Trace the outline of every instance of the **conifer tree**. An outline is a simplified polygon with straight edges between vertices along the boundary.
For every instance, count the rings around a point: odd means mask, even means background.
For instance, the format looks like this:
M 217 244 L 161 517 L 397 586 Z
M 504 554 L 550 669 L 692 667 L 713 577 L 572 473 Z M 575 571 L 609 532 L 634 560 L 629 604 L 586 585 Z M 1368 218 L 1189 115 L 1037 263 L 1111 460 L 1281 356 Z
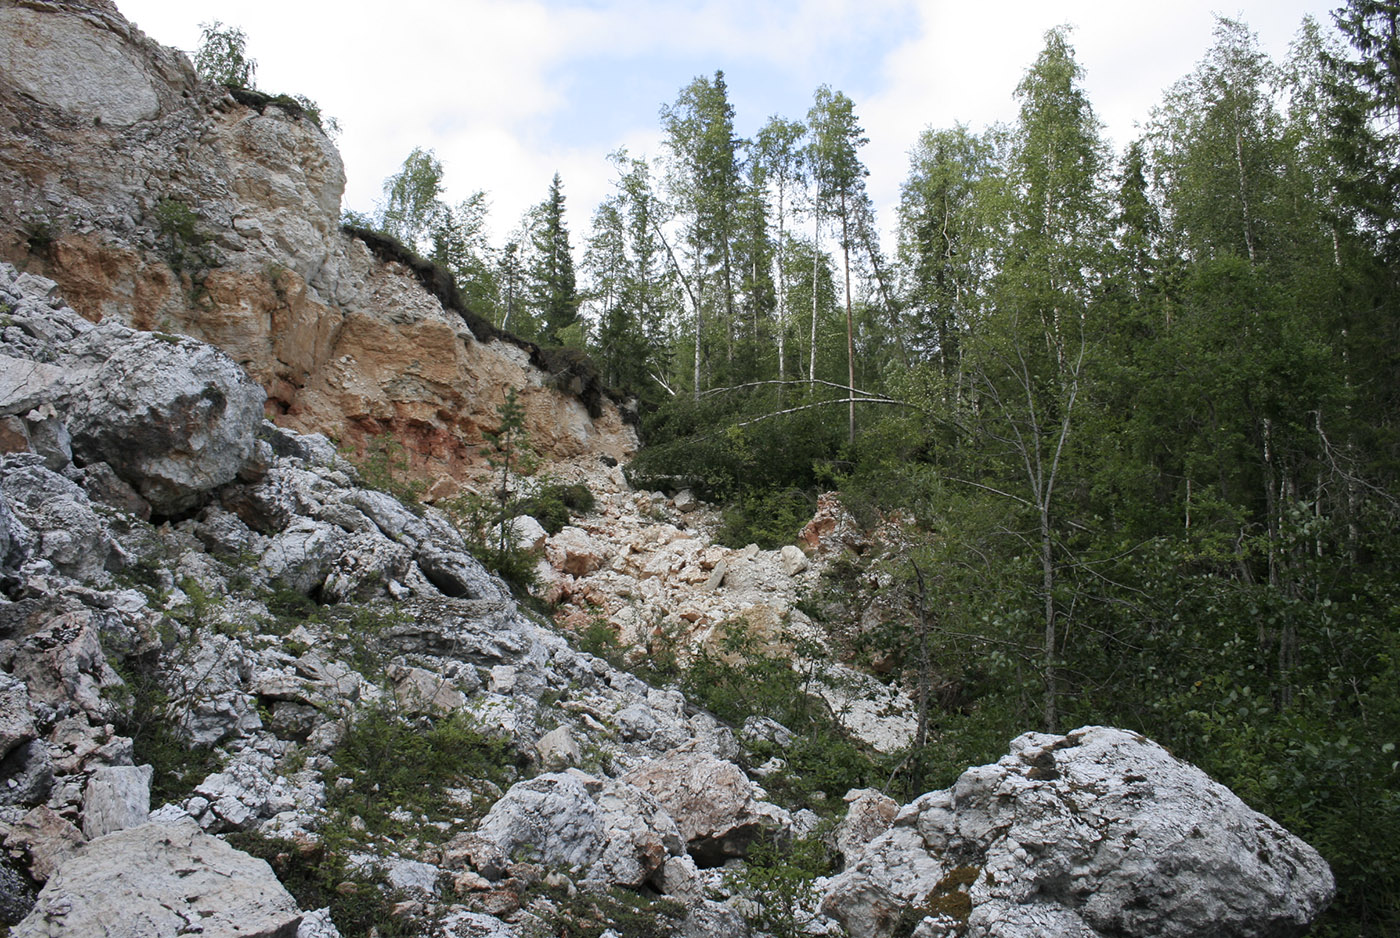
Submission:
M 577 290 L 568 230 L 564 219 L 565 203 L 560 176 L 556 173 L 553 177 L 547 198 L 534 209 L 531 236 L 533 260 L 529 273 L 531 297 L 541 324 L 541 340 L 551 345 L 580 344 L 576 329 L 580 300 Z

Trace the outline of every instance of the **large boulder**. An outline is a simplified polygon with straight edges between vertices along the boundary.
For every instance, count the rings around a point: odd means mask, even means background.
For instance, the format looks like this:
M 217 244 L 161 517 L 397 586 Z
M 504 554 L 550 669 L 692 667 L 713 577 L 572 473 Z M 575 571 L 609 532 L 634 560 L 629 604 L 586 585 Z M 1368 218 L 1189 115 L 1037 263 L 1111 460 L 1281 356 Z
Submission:
M 702 865 L 717 865 L 729 858 L 744 856 L 749 845 L 763 827 L 791 828 L 791 819 L 784 810 L 759 799 L 752 783 L 737 765 L 702 751 L 674 750 L 661 759 L 645 763 L 621 779 L 654 797 L 675 819 L 691 855 Z
M 114 323 L 104 323 L 71 343 L 67 350 L 86 366 L 72 396 L 68 417 L 74 455 L 85 462 L 105 461 L 160 514 L 176 514 L 196 506 L 207 492 L 234 479 L 256 455 L 256 434 L 262 422 L 265 393 L 226 353 L 196 340 L 133 330 Z
M 86 844 L 49 879 L 30 914 L 10 933 L 17 938 L 105 935 L 109 938 L 172 938 L 197 932 L 204 938 L 294 938 L 303 915 L 266 863 L 233 848 L 220 839 L 202 833 L 191 820 L 169 825 L 152 823 L 110 834 Z
M 503 857 L 524 856 L 547 866 L 570 869 L 578 878 L 590 883 L 641 886 L 656 875 L 668 858 L 683 853 L 682 841 L 675 823 L 652 797 L 627 784 L 592 777 L 576 770 L 548 774 L 515 784 L 493 807 L 478 827 L 478 839 L 490 843 Z
M 829 883 L 822 910 L 842 922 L 853 938 L 884 938 L 916 924 L 920 937 L 965 935 L 969 938 L 1095 938 L 1126 935 L 1284 938 L 1302 933 L 1333 897 L 1334 881 L 1326 862 L 1311 847 L 1241 801 L 1226 788 L 1139 734 L 1105 727 L 1086 727 L 1062 736 L 1028 733 L 1012 741 L 1010 753 L 994 764 L 968 769 L 950 789 L 925 794 L 901 810 L 890 830 L 873 841 L 855 865 Z

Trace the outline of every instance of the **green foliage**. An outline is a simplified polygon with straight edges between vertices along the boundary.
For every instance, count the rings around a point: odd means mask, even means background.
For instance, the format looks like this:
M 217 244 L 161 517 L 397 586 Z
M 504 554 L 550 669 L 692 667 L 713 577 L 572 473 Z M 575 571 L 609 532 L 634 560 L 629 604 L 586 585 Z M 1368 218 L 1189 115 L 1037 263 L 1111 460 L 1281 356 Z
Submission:
M 220 21 L 216 20 L 211 23 L 201 23 L 201 44 L 194 57 L 196 72 L 204 80 L 240 88 L 253 89 L 257 62 L 246 55 L 247 36 L 242 30 L 235 27 L 225 27 Z
M 441 202 L 443 167 L 432 151 L 414 147 L 398 173 L 385 180 L 384 187 L 385 201 L 378 215 L 379 229 L 405 244 L 415 248 L 429 236 L 433 227 L 445 206 Z
M 726 722 L 739 727 L 750 715 L 774 719 L 795 733 L 795 741 L 779 752 L 762 743 L 748 752 L 751 761 L 763 761 L 776 754 L 786 761 L 788 768 L 764 781 L 772 797 L 792 807 L 809 807 L 820 813 L 831 813 L 835 805 L 816 797 L 881 784 L 881 765 L 875 756 L 851 740 L 811 685 L 812 673 L 793 670 L 791 654 L 764 648 L 742 620 L 727 625 L 718 650 L 702 649 L 681 673 L 681 686 L 687 695 Z M 791 650 L 808 660 L 820 652 L 800 645 Z
M 166 198 L 158 202 L 153 211 L 156 226 L 161 238 L 165 255 L 172 268 L 178 272 L 209 266 L 211 259 L 208 249 L 208 237 L 199 230 L 199 216 L 187 205 L 178 199 Z
M 815 878 L 835 874 L 838 860 L 820 832 L 807 838 L 795 840 L 765 830 L 751 845 L 744 863 L 726 870 L 725 883 L 728 888 L 753 902 L 756 912 L 745 917 L 749 926 L 775 938 L 799 938 L 821 899 Z
M 578 318 L 580 299 L 577 290 L 568 229 L 564 219 L 565 203 L 560 176 L 557 172 L 553 177 L 547 198 L 535 208 L 530 217 L 530 237 L 532 262 L 525 273 L 530 297 L 541 326 L 540 339 L 542 344 L 582 347 L 582 323 Z
M 591 512 L 595 505 L 595 498 L 591 490 L 583 483 L 564 484 L 558 483 L 549 483 L 539 487 L 530 495 L 515 501 L 515 513 L 528 515 L 536 519 L 549 535 L 557 534 L 576 515 L 585 515 Z
M 383 938 L 404 938 L 421 933 L 420 926 L 406 916 L 395 914 L 395 906 L 403 898 L 376 869 L 351 866 L 346 853 L 325 840 L 312 844 L 270 837 L 253 832 L 232 832 L 224 837 L 233 846 L 265 861 L 302 909 L 329 908 L 331 917 L 340 934 L 346 938 L 368 938 L 374 934 Z
M 755 542 L 761 549 L 770 550 L 794 543 L 798 534 L 811 518 L 815 507 L 815 498 L 808 492 L 790 488 L 782 490 L 746 494 L 723 509 L 723 525 L 715 537 L 718 542 L 737 549 Z
M 541 891 L 554 908 L 543 917 L 552 935 L 567 935 L 571 938 L 601 938 L 605 933 L 616 935 L 620 938 L 670 938 L 681 934 L 680 928 L 688 913 L 685 905 L 669 898 L 655 896 L 618 887 L 610 887 L 605 890 L 577 890 L 572 896 L 563 888 L 542 887 Z
M 411 468 L 406 448 L 388 433 L 380 433 L 367 440 L 363 457 L 357 459 L 348 451 L 344 452 L 358 471 L 362 484 L 395 497 L 407 507 L 416 512 L 422 512 L 421 498 L 427 486 L 422 480 L 409 478 L 408 473 Z
M 519 774 L 519 757 L 507 740 L 485 734 L 463 713 L 411 720 L 389 708 L 378 708 L 359 713 L 332 755 L 337 770 L 350 782 L 328 786 L 327 809 L 343 818 L 360 817 L 367 835 L 398 840 L 406 836 L 441 839 L 451 835 L 432 825 L 473 814 L 471 810 L 450 798 L 448 788 L 468 788 L 483 780 L 506 788 Z
M 535 568 L 541 552 L 514 543 L 507 535 L 504 539 L 499 531 L 502 513 L 500 505 L 496 499 L 469 492 L 441 504 L 461 534 L 470 553 L 488 569 L 502 578 L 518 598 L 528 598 L 536 580 Z
M 153 805 L 183 801 L 211 773 L 218 770 L 221 758 L 212 746 L 192 746 L 180 731 L 171 711 L 172 698 L 160 681 L 153 662 L 129 659 L 114 666 L 124 682 L 113 702 L 118 706 L 118 714 L 113 723 L 117 732 L 132 739 L 135 764 L 150 764 L 153 768 L 151 795 Z

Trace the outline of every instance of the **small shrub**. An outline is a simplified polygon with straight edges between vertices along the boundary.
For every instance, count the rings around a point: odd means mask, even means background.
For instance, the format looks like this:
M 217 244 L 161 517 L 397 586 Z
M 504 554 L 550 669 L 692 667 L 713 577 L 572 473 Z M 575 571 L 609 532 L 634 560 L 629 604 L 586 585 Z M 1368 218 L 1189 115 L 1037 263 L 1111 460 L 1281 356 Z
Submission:
M 154 768 L 151 785 L 151 803 L 155 806 L 169 802 L 178 802 L 192 794 L 196 786 L 219 767 L 220 757 L 212 746 L 192 746 L 180 732 L 170 714 L 171 698 L 158 679 L 152 666 L 144 662 L 130 661 L 113 664 L 125 685 L 114 690 L 119 714 L 113 721 L 116 732 L 132 738 L 134 765 L 149 764 Z
M 351 452 L 344 453 L 358 471 L 361 481 L 364 486 L 390 494 L 416 513 L 422 512 L 421 499 L 427 485 L 421 480 L 408 478 L 406 474 L 411 467 L 405 447 L 386 432 L 368 439 L 363 457 L 356 458 Z
M 216 20 L 211 23 L 201 23 L 201 44 L 194 57 L 194 63 L 197 74 L 204 80 L 238 88 L 253 88 L 257 62 L 246 55 L 247 36 L 243 31 L 235 27 L 225 27 L 220 21 Z
M 543 486 L 532 495 L 518 501 L 513 510 L 513 514 L 527 514 L 536 519 L 549 535 L 557 534 L 574 516 L 587 514 L 594 509 L 596 502 L 594 493 L 583 483 L 565 484 L 551 483 Z
M 404 896 L 391 888 L 377 871 L 354 867 L 349 864 L 344 851 L 338 850 L 334 833 L 320 842 L 311 844 L 264 836 L 254 832 L 236 832 L 225 835 L 225 839 L 233 846 L 267 862 L 301 909 L 329 908 L 332 920 L 344 938 L 378 935 L 382 938 L 407 938 L 420 933 L 414 923 L 394 915 L 394 907 Z
M 188 205 L 178 199 L 164 198 L 159 201 L 153 211 L 155 224 L 160 236 L 167 261 L 177 273 L 209 266 L 211 261 L 208 249 L 208 238 L 198 229 L 199 217 Z
M 792 488 L 744 496 L 724 508 L 722 516 L 723 525 L 717 535 L 718 542 L 738 549 L 754 542 L 766 550 L 776 549 L 794 542 L 798 534 L 811 519 L 815 508 L 815 498 L 803 491 Z
M 622 938 L 669 938 L 678 934 L 688 911 L 683 904 L 669 898 L 652 896 L 618 887 L 611 887 L 606 890 L 580 890 L 571 896 L 563 889 L 545 887 L 542 891 L 554 907 L 554 911 L 545 917 L 545 921 L 555 935 L 566 935 L 572 938 L 597 938 L 610 933 Z
M 446 796 L 446 788 L 463 787 L 482 779 L 504 787 L 510 784 L 520 768 L 518 756 L 507 741 L 484 733 L 460 712 L 445 717 L 410 720 L 387 708 L 379 708 L 362 713 L 354 722 L 332 756 L 335 763 L 351 784 L 329 788 L 328 809 L 344 818 L 359 816 L 368 833 L 398 839 L 406 835 L 437 839 L 445 835 L 430 823 L 462 816 L 464 808 Z M 416 820 L 404 822 L 398 808 Z M 422 816 L 428 816 L 430 824 L 418 824 Z
M 778 938 L 797 938 L 811 919 L 820 897 L 815 878 L 836 872 L 835 856 L 820 835 L 798 840 L 786 839 L 777 832 L 766 829 L 752 844 L 744 864 L 727 870 L 725 874 L 726 885 L 733 891 L 743 894 L 753 902 L 757 912 L 745 917 L 750 927 Z

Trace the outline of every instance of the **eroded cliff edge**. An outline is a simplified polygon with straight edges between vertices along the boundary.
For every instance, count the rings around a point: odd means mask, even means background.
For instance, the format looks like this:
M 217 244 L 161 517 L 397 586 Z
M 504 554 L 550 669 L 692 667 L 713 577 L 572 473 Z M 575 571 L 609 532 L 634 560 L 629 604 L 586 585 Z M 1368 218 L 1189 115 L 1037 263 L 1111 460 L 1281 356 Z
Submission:
M 0 258 L 56 281 L 73 306 L 91 318 L 113 318 L 138 328 L 190 334 L 224 349 L 266 389 L 268 417 L 290 430 L 322 432 L 356 449 L 384 434 L 404 445 L 414 473 L 448 495 L 477 462 L 483 429 L 494 429 L 508 389 L 517 388 L 536 449 L 556 459 L 591 454 L 624 460 L 637 446 L 623 406 L 606 395 L 585 366 L 493 330 L 411 266 L 338 224 L 345 179 L 340 156 L 313 116 L 291 99 L 231 92 L 199 81 L 185 55 L 152 42 L 107 2 L 0 0 Z

